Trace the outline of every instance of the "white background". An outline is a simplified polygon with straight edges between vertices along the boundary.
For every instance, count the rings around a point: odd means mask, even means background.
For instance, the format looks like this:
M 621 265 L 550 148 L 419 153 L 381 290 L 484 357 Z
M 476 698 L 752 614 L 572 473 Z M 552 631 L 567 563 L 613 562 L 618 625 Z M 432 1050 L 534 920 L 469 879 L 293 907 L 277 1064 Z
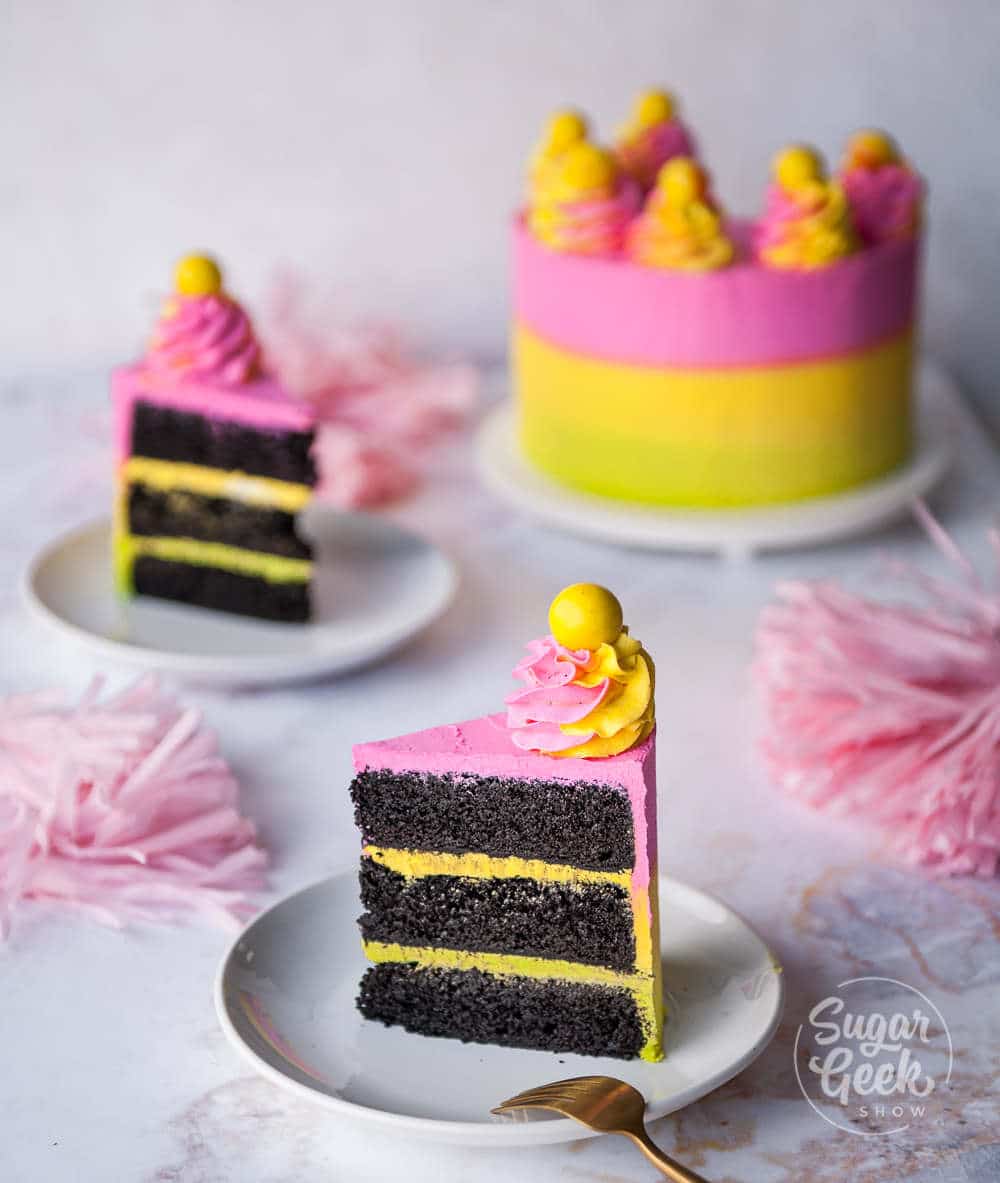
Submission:
M 927 337 L 1000 423 L 1000 352 L 995 345 L 1000 244 L 1000 91 L 995 79 L 1000 6 L 987 0 L 732 0 L 604 0 L 367 0 L 363 3 L 1 0 L 0 50 L 0 356 L 8 370 L 120 361 L 139 347 L 178 252 L 208 246 L 228 262 L 232 288 L 252 303 L 260 298 L 275 267 L 284 264 L 338 290 L 344 310 L 376 312 L 408 324 L 426 345 L 495 358 L 503 352 L 506 314 L 505 215 L 517 197 L 522 163 L 546 113 L 569 101 L 588 108 L 606 134 L 620 121 L 635 91 L 656 82 L 676 89 L 728 206 L 747 213 L 759 207 L 769 156 L 788 138 L 811 138 L 832 156 L 855 126 L 872 123 L 891 128 L 932 183 Z

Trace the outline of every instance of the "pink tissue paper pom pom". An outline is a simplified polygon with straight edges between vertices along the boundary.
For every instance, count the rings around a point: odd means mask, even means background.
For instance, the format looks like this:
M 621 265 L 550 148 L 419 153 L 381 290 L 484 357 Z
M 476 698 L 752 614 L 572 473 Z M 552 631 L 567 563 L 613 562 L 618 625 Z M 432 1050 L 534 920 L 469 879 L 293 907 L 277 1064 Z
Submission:
M 817 808 L 882 827 L 894 855 L 939 874 L 995 875 L 1000 861 L 1000 591 L 985 589 L 968 560 L 922 505 L 916 513 L 937 545 L 960 570 L 957 580 L 937 579 L 899 561 L 892 568 L 910 594 L 907 602 L 891 603 L 865 599 L 833 583 L 790 582 L 777 586 L 777 602 L 764 609 L 757 628 L 754 676 L 763 711 L 762 753 L 776 783 L 786 792 Z M 993 531 L 989 537 L 1000 567 L 1000 537 Z
M 276 281 L 260 324 L 267 364 L 292 394 L 310 403 L 321 417 L 316 447 L 319 476 L 318 496 L 345 509 L 379 505 L 411 492 L 420 483 L 435 444 L 470 420 L 479 396 L 479 376 L 472 366 L 460 363 L 424 364 L 406 350 L 400 331 L 383 325 L 357 325 L 344 321 L 329 301 L 320 300 L 289 275 Z
M 162 693 L 155 679 L 147 676 L 117 695 L 99 701 L 103 680 L 95 679 L 75 706 L 61 690 L 0 698 L 0 938 L 8 935 L 14 907 L 25 898 L 73 906 L 112 926 L 120 927 L 130 920 L 169 921 L 196 914 L 232 926 L 253 912 L 250 894 L 263 887 L 267 855 L 255 842 L 255 826 L 238 812 L 238 784 L 199 715 Z

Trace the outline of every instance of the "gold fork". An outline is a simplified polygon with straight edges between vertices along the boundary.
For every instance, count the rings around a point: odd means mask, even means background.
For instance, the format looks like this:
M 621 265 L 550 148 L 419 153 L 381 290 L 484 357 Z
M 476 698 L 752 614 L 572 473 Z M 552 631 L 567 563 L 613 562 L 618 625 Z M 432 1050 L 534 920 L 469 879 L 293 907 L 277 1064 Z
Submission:
M 674 1161 L 655 1145 L 648 1135 L 644 1123 L 645 1100 L 637 1090 L 625 1082 L 608 1076 L 586 1076 L 550 1083 L 514 1096 L 492 1110 L 497 1115 L 523 1109 L 539 1108 L 553 1110 L 601 1133 L 619 1134 L 630 1138 L 648 1159 L 668 1178 L 678 1183 L 707 1183 L 704 1177 Z

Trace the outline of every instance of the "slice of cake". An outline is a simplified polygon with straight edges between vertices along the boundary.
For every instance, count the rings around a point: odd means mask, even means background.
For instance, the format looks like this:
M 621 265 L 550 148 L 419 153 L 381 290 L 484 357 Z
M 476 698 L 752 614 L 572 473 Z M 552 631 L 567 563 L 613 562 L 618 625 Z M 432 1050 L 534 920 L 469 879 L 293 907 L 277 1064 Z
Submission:
M 611 593 L 594 585 L 574 585 L 554 600 L 550 616 L 553 635 L 531 642 L 528 655 L 514 671 L 525 686 L 508 699 L 508 712 L 355 747 L 352 795 L 362 839 L 360 924 L 366 956 L 374 963 L 361 983 L 358 1005 L 364 1016 L 424 1034 L 552 1051 L 655 1060 L 662 1057 L 662 1012 L 656 888 L 656 790 L 652 660 L 622 625 L 621 607 Z
M 311 498 L 317 477 L 312 455 L 316 424 L 310 408 L 288 395 L 276 380 L 261 371 L 258 346 L 248 316 L 224 290 L 218 266 L 208 258 L 191 256 L 177 266 L 176 294 L 167 301 L 144 361 L 115 371 L 112 382 L 118 453 L 118 484 L 114 545 L 117 588 L 123 596 L 148 595 L 270 620 L 300 622 L 310 617 L 311 546 L 299 531 L 299 514 Z

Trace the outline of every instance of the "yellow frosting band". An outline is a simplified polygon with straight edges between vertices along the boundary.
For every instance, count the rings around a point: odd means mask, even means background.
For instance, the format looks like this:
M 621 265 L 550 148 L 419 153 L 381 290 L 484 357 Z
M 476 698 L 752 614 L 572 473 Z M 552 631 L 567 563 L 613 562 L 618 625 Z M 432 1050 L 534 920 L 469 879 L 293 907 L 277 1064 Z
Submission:
M 234 573 L 263 579 L 271 583 L 290 583 L 307 582 L 311 577 L 313 565 L 311 561 L 245 550 L 219 543 L 198 541 L 186 538 L 136 536 L 122 533 L 116 538 L 115 547 L 116 582 L 120 591 L 130 595 L 133 591 L 132 572 L 137 557 L 146 556 L 198 566 L 210 566 Z
M 440 852 L 430 852 L 365 845 L 362 851 L 363 856 L 407 878 L 441 875 L 481 879 L 529 878 L 544 883 L 597 884 L 605 883 L 617 885 L 630 893 L 635 935 L 635 965 L 638 972 L 652 974 L 652 938 L 650 924 L 650 899 L 646 889 L 631 890 L 631 871 L 603 872 L 513 856 L 497 857 L 475 852 L 458 855 Z
M 716 507 L 773 503 L 832 493 L 883 475 L 905 460 L 910 448 L 909 388 L 912 363 L 912 334 L 908 331 L 878 346 L 839 358 L 797 364 L 711 370 L 642 367 L 588 358 L 553 346 L 519 325 L 513 335 L 513 362 L 517 380 L 520 443 L 526 455 L 538 467 L 566 485 L 605 496 L 653 504 Z
M 477 852 L 457 854 L 389 848 L 367 845 L 363 849 L 363 854 L 388 869 L 407 877 L 421 877 L 431 875 L 444 875 L 483 879 L 494 878 L 531 878 L 541 882 L 562 883 L 611 883 L 630 889 L 630 871 L 608 872 L 584 869 L 514 856 L 496 857 Z
M 227 498 L 251 505 L 275 508 L 290 513 L 297 513 L 310 501 L 313 491 L 309 486 L 238 472 L 221 470 L 185 463 L 132 456 L 124 464 L 121 471 L 123 479 L 163 491 L 178 489 L 206 496 Z
M 656 1060 L 662 1057 L 661 1040 L 657 1034 L 660 1028 L 656 1021 L 656 1005 L 653 994 L 653 980 L 649 975 L 619 973 L 610 969 L 557 959 L 536 958 L 524 955 L 477 952 L 425 946 L 406 946 L 390 942 L 362 941 L 366 957 L 375 964 L 392 963 L 413 964 L 425 969 L 476 970 L 499 976 L 513 976 L 609 986 L 627 990 L 634 996 L 642 1021 L 646 1042 L 640 1054 L 643 1059 Z

